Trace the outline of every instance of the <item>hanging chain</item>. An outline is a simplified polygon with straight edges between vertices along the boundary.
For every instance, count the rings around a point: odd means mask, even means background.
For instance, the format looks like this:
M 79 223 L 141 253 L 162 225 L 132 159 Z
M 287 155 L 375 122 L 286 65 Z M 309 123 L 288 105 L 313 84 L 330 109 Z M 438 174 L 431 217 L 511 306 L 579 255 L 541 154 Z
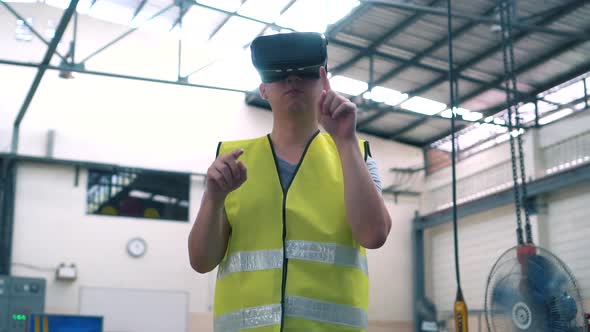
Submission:
M 526 183 L 527 179 L 525 170 L 522 137 L 520 130 L 520 117 L 518 105 L 519 105 L 519 93 L 517 87 L 516 76 L 513 72 L 516 70 L 514 52 L 514 48 L 512 42 L 512 18 L 516 16 L 515 8 L 513 0 L 508 0 L 508 11 L 507 20 L 508 28 L 507 30 L 509 35 L 507 40 L 508 42 L 509 56 L 510 64 L 512 71 L 511 79 L 513 99 L 513 104 L 515 108 L 515 121 L 517 133 L 517 138 L 520 170 L 521 176 L 521 204 L 524 211 L 525 219 L 525 225 L 526 243 L 533 243 L 532 238 L 532 232 L 530 222 L 530 212 L 528 206 L 528 197 Z
M 514 104 L 514 97 L 511 92 L 510 88 L 512 84 L 510 84 L 515 82 L 513 69 L 514 61 L 509 61 L 508 56 L 513 55 L 509 50 L 511 47 L 511 34 L 509 22 L 509 16 L 511 15 L 509 0 L 497 0 L 500 14 L 503 61 L 505 72 L 504 84 L 506 99 L 508 118 L 508 130 L 511 155 L 511 161 L 513 181 L 513 187 L 517 224 L 517 239 L 519 246 L 524 243 L 522 226 L 521 211 L 521 199 L 518 181 L 517 163 L 515 153 L 515 145 L 514 143 L 512 117 Z

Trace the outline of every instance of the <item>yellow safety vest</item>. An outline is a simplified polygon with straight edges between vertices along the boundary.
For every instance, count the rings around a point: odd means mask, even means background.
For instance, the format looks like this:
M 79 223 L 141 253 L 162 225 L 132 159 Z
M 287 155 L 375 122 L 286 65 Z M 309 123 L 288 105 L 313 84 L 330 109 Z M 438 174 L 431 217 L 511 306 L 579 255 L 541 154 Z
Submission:
M 342 167 L 337 148 L 331 136 L 317 132 L 307 144 L 292 181 L 283 192 L 278 171 L 277 158 L 269 135 L 254 139 L 220 143 L 217 154 L 223 155 L 241 147 L 245 152 L 240 158 L 248 168 L 248 180 L 239 188 L 228 195 L 225 201 L 225 209 L 231 229 L 227 252 L 219 267 L 216 285 L 214 312 L 214 331 L 219 332 L 247 331 L 254 332 L 305 331 L 350 332 L 366 331 L 368 322 L 368 270 L 365 250 L 354 238 L 346 215 Z M 367 141 L 358 141 L 361 152 L 365 157 L 370 153 Z

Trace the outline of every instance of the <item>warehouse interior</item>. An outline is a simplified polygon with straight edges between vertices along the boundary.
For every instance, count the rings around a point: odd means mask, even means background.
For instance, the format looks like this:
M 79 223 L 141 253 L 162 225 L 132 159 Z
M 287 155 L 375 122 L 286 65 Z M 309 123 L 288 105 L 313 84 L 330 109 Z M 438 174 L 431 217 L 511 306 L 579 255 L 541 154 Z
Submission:
M 387 239 L 381 248 L 365 250 L 368 263 L 368 325 L 340 331 L 486 331 L 575 332 L 590 331 L 590 133 L 590 2 L 581 0 L 0 0 L 0 332 L 50 331 L 159 332 L 213 331 L 217 270 L 200 274 L 191 267 L 186 244 L 207 187 L 207 173 L 220 142 L 266 136 L 273 128 L 273 110 L 260 91 L 261 78 L 251 62 L 250 44 L 257 36 L 318 31 L 326 38 L 330 87 L 356 105 L 356 137 L 370 142 L 370 154 L 378 164 L 382 198 L 393 223 Z M 250 331 L 281 331 L 275 326 Z

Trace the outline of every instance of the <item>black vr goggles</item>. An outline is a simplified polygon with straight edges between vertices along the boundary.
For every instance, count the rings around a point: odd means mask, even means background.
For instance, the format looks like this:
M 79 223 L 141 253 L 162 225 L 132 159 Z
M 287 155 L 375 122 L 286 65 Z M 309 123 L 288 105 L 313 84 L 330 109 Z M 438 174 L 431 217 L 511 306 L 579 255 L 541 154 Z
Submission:
M 327 67 L 327 40 L 321 33 L 296 33 L 277 34 L 257 37 L 251 44 L 251 53 L 253 65 L 259 73 L 263 82 L 267 83 L 282 80 L 291 75 L 295 75 L 304 78 L 319 78 L 321 74 L 319 70 L 321 66 Z

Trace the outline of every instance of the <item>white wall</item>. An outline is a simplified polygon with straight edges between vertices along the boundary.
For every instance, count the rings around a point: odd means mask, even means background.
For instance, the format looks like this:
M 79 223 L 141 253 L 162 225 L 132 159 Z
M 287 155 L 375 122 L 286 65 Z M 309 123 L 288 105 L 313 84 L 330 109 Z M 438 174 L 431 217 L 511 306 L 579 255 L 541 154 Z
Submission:
M 74 186 L 75 172 L 74 167 L 31 163 L 23 163 L 18 169 L 17 180 L 14 231 L 13 262 L 43 267 L 55 267 L 62 263 L 75 263 L 79 271 L 78 280 L 74 283 L 56 281 L 52 272 L 40 272 L 18 265 L 14 266 L 13 273 L 19 275 L 37 275 L 48 278 L 46 309 L 51 312 L 78 313 L 78 291 L 80 286 L 180 290 L 191 291 L 190 311 L 208 311 L 212 295 L 207 281 L 214 276 L 196 274 L 189 265 L 186 240 L 191 224 L 179 222 L 159 222 L 141 219 L 90 215 L 86 215 L 86 170 L 80 172 L 79 186 Z M 138 236 L 147 240 L 148 248 L 146 255 L 140 259 L 134 259 L 127 255 L 126 246 L 128 240 Z M 198 206 L 202 193 L 202 179 L 194 179 L 191 186 L 190 201 L 192 207 Z M 190 211 L 191 221 L 196 215 L 196 208 Z
M 270 132 L 272 123 L 272 113 L 246 106 L 243 94 L 76 74 L 73 80 L 59 79 L 56 71 L 47 71 L 21 126 L 19 154 L 44 156 L 47 130 L 55 129 L 54 158 L 84 160 L 158 169 L 198 172 L 204 172 L 213 160 L 218 141 L 259 136 Z M 47 309 L 54 312 L 76 313 L 78 309 L 78 290 L 80 286 L 114 287 L 187 290 L 191 295 L 190 312 L 207 314 L 214 280 L 214 274 L 202 276 L 191 270 L 188 264 L 186 241 L 192 223 L 167 223 L 115 217 L 85 215 L 86 172 L 82 172 L 79 186 L 74 188 L 74 168 L 27 163 L 18 170 L 13 261 L 53 268 L 61 262 L 76 263 L 80 273 L 79 279 L 72 284 L 55 281 L 51 272 L 41 272 L 15 266 L 12 271 L 18 275 L 38 275 L 48 278 Z M 411 321 L 411 221 L 418 206 L 417 198 L 400 197 L 398 203 L 386 195 L 386 201 L 394 222 L 390 236 L 384 248 L 369 251 L 370 295 L 370 318 L 374 321 Z M 139 31 L 88 63 L 87 69 L 174 79 L 176 74 L 176 42 L 152 35 Z M 12 124 L 35 74 L 34 69 L 0 65 L 0 151 L 8 151 Z M 409 167 L 422 163 L 422 153 L 419 149 L 359 134 L 371 142 L 371 150 L 379 165 L 384 187 L 394 179 L 387 170 L 392 167 Z M 0 10 L 0 22 L 9 28 L 0 30 L 1 58 L 40 62 L 45 47 L 38 42 L 22 44 L 14 41 L 14 20 L 6 11 Z M 80 58 L 98 48 L 126 29 L 80 15 Z M 133 236 L 143 236 L 148 242 L 148 254 L 140 260 L 129 259 L 125 252 L 125 242 Z M 59 17 L 60 11 L 40 5 L 13 4 L 24 16 Z M 195 179 L 191 193 L 191 222 L 196 215 L 201 193 L 200 181 Z M 201 316 L 204 325 L 192 324 L 193 328 L 210 325 L 210 315 Z

